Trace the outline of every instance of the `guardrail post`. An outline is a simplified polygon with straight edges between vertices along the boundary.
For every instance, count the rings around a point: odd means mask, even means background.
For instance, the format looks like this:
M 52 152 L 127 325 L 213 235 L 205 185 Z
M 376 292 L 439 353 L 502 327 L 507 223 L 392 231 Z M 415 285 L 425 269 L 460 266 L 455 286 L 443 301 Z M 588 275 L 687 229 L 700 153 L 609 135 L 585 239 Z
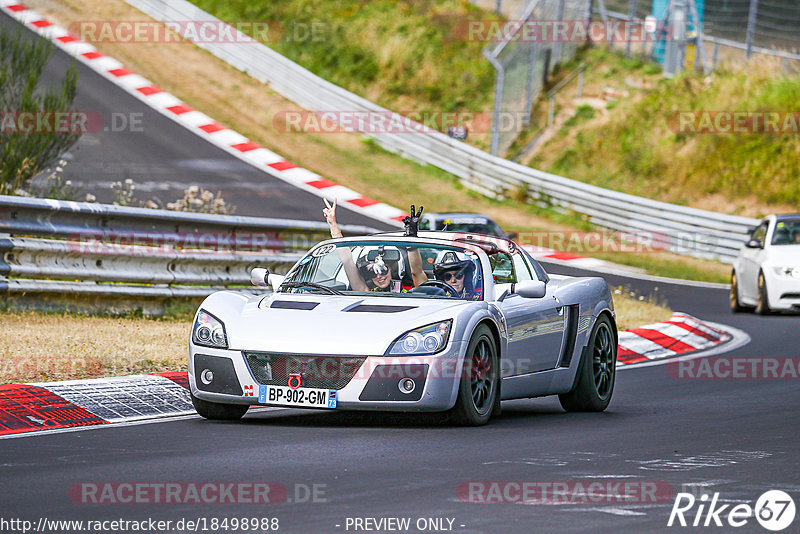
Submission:
M 756 22 L 758 5 L 758 0 L 750 0 L 746 38 L 746 56 L 749 60 L 750 56 L 751 58 L 755 26 Z

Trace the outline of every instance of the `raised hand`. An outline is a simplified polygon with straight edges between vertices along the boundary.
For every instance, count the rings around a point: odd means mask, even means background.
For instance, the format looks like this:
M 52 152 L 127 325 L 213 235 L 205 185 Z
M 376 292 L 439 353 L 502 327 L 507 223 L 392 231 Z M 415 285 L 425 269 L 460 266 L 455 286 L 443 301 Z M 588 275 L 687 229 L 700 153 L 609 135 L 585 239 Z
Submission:
M 338 199 L 334 198 L 333 205 L 329 204 L 327 198 L 324 198 L 324 202 L 327 207 L 323 209 L 323 213 L 328 224 L 336 224 L 336 210 L 337 200 Z
M 324 202 L 327 207 L 323 209 L 323 213 L 327 222 L 329 225 L 332 238 L 338 238 L 343 236 L 338 226 L 336 219 L 336 210 L 337 200 L 338 199 L 334 198 L 333 205 L 329 204 L 328 200 L 324 197 Z
M 405 224 L 405 236 L 417 236 L 419 221 L 424 208 L 422 205 L 419 209 L 415 214 L 415 205 L 411 205 L 410 215 L 405 217 L 402 222 Z

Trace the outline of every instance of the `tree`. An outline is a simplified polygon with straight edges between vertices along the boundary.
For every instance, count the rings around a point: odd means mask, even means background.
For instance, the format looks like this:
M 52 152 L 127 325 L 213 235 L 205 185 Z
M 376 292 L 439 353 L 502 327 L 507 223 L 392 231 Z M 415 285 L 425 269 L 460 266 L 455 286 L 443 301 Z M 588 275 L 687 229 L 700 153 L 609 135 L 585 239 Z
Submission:
M 43 70 L 53 51 L 53 44 L 42 38 L 30 39 L 23 35 L 24 28 L 21 23 L 15 30 L 0 29 L 0 194 L 12 194 L 23 186 L 33 176 L 46 169 L 78 141 L 80 134 L 68 118 L 66 127 L 55 122 L 62 116 L 57 113 L 71 112 L 77 85 L 77 72 L 74 61 L 61 81 L 55 88 L 37 89 Z M 74 114 L 66 115 L 74 119 Z M 34 131 L 27 131 L 31 126 Z

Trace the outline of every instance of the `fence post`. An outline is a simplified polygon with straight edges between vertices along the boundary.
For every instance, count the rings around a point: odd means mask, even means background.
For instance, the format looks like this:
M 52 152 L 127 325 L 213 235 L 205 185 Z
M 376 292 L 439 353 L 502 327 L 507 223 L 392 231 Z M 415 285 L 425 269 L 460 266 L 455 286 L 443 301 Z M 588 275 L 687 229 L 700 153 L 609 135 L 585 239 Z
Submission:
M 553 51 L 552 64 L 556 65 L 560 63 L 561 59 L 563 44 L 561 40 L 557 40 L 554 44 Z M 556 19 L 556 24 L 564 24 L 565 8 L 565 0 L 558 0 L 557 9 Z
M 637 0 L 630 0 L 629 10 L 626 31 L 626 36 L 627 40 L 626 45 L 626 50 L 625 54 L 627 58 L 631 56 L 631 42 L 632 38 L 631 31 L 631 26 L 636 16 L 636 12 Z
M 496 0 L 496 6 L 495 11 L 497 14 L 501 14 L 502 0 Z
M 530 123 L 533 93 L 533 85 L 536 62 L 536 58 L 538 54 L 538 45 L 535 43 L 529 43 L 529 58 L 528 73 L 527 86 L 526 103 L 524 123 L 526 126 Z
M 496 77 L 495 98 L 491 131 L 491 146 L 490 151 L 492 155 L 497 155 L 499 144 L 499 133 L 500 111 L 502 103 L 502 96 L 504 84 L 504 70 L 503 66 L 494 55 L 493 53 L 484 48 L 483 53 L 496 70 Z
M 586 67 L 585 64 L 580 70 L 578 80 L 577 97 L 579 100 L 582 96 L 583 87 L 584 81 L 584 75 Z
M 718 42 L 715 42 L 714 45 L 713 52 L 712 69 L 716 69 L 718 61 L 718 55 L 720 46 Z
M 746 56 L 749 60 L 750 56 L 751 58 L 755 26 L 757 16 L 758 0 L 750 0 L 746 38 Z
M 553 125 L 554 119 L 554 113 L 555 101 L 554 103 L 555 95 L 551 94 L 549 98 L 548 113 L 548 119 L 547 126 L 549 127 Z

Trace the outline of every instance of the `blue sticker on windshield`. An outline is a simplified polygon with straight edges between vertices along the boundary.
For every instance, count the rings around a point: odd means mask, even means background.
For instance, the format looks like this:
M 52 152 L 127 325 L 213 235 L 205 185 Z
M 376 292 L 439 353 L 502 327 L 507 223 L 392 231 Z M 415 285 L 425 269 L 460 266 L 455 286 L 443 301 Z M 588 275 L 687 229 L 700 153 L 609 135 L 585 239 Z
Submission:
M 300 261 L 298 265 L 302 266 L 303 265 L 304 265 L 312 260 L 312 258 L 311 256 L 307 256 L 301 260 Z

